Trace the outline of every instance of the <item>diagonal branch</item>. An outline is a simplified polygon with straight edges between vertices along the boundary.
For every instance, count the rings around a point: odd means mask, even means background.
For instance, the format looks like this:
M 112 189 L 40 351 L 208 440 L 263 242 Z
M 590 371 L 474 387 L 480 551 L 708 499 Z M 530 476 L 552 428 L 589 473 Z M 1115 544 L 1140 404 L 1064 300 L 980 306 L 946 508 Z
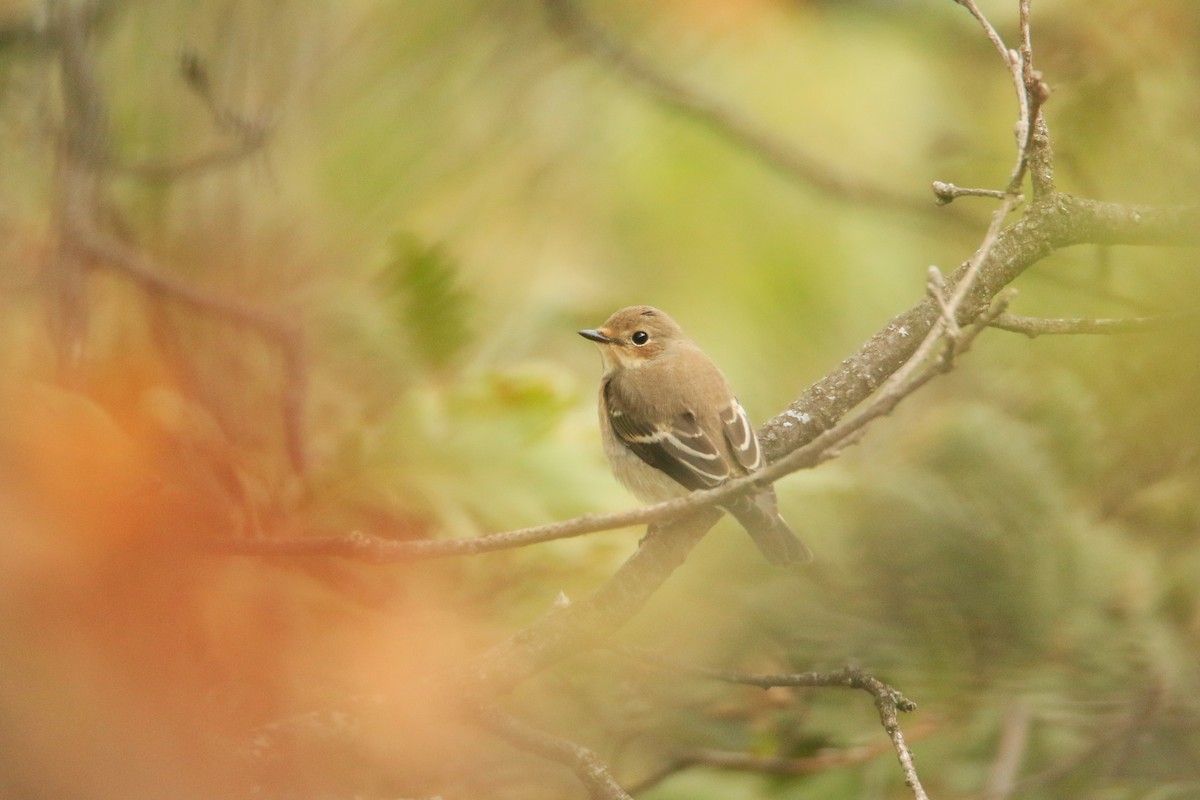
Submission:
M 307 553 L 337 554 L 382 561 L 481 551 L 653 520 L 652 532 L 613 577 L 582 601 L 557 605 L 536 622 L 465 665 L 450 678 L 466 695 L 483 699 L 508 690 L 559 660 L 602 643 L 643 607 L 718 517 L 716 512 L 695 509 L 825 459 L 871 421 L 889 412 L 897 403 L 950 366 L 954 354 L 963 352 L 982 329 L 1003 311 L 1001 291 L 1030 266 L 1061 247 L 1088 242 L 1132 244 L 1200 243 L 1200 209 L 1194 206 L 1163 208 L 1111 204 L 1054 193 L 1034 200 L 1016 221 L 1002 228 L 1006 213 L 1018 200 L 1008 193 L 978 251 L 945 281 L 949 295 L 937 303 L 930 297 L 897 317 L 827 377 L 812 387 L 760 431 L 771 465 L 754 476 L 668 503 L 618 515 L 595 516 L 463 542 L 385 542 L 361 536 L 307 543 L 295 540 L 230 543 L 237 552 L 286 554 Z M 912 768 L 895 715 L 895 701 L 877 694 L 882 719 L 908 773 Z M 658 526 L 664 518 L 692 511 L 696 515 Z M 958 328 L 957 337 L 943 338 L 951 323 Z
M 881 742 L 840 749 L 822 749 L 818 754 L 796 757 L 759 755 L 752 753 L 704 748 L 682 750 L 674 753 L 669 763 L 627 788 L 630 794 L 636 795 L 657 785 L 672 775 L 694 766 L 785 776 L 809 775 L 869 763 L 891 750 L 890 743 Z
M 928 363 L 928 348 L 919 350 L 895 377 L 858 412 L 755 473 L 728 481 L 712 489 L 696 490 L 683 497 L 629 511 L 583 516 L 564 521 L 476 537 L 435 540 L 398 540 L 356 532 L 344 536 L 279 539 L 207 539 L 196 542 L 200 548 L 231 555 L 288 556 L 340 556 L 376 563 L 387 563 L 479 554 L 646 523 L 655 524 L 679 519 L 682 515 L 698 510 L 707 510 L 725 500 L 770 483 L 799 470 L 815 467 L 833 456 L 874 420 L 887 415 L 906 397 L 949 368 L 955 355 L 966 352 L 975 338 L 1005 308 L 1006 298 L 959 335 L 941 362 Z M 927 342 L 936 342 L 940 336 L 931 334 Z
M 1050 90 L 1033 66 L 1031 31 L 1030 0 L 1019 0 L 1019 19 L 1020 41 L 1019 49 L 1011 49 L 1006 46 L 997 31 L 973 0 L 954 0 L 966 8 L 980 25 L 1006 65 L 1013 83 L 1019 106 L 1019 116 L 1017 124 L 1017 155 L 1007 186 L 1003 192 L 981 189 L 960 189 L 952 184 L 935 181 L 933 187 L 939 205 L 945 205 L 960 196 L 1000 196 L 1019 194 L 1026 173 L 1031 172 L 1034 198 L 1053 192 L 1052 155 L 1049 138 L 1041 108 L 1049 96 Z
M 639 612 L 719 518 L 720 512 L 704 509 L 678 520 L 651 528 L 639 547 L 613 575 L 590 595 L 575 602 L 558 603 L 532 624 L 465 665 L 458 671 L 456 685 L 467 693 L 488 697 L 508 690 L 554 663 L 602 643 Z
M 1163 315 L 1123 318 L 1042 318 L 1003 313 L 991 322 L 991 326 L 999 329 L 1023 334 L 1032 339 L 1042 335 L 1095 334 L 1107 335 L 1156 332 L 1181 328 L 1200 322 L 1200 312 L 1177 312 Z
M 617 782 L 607 766 L 595 751 L 568 740 L 537 729 L 517 718 L 500 711 L 492 706 L 483 706 L 476 710 L 476 716 L 484 726 L 518 748 L 571 768 L 584 786 L 592 800 L 634 800 Z
M 282 355 L 284 382 L 282 402 L 284 441 L 292 467 L 301 474 L 308 467 L 304 438 L 304 403 L 307 381 L 307 370 L 304 341 L 300 329 L 238 298 L 228 297 L 204 290 L 174 276 L 139 251 L 115 239 L 90 228 L 78 228 L 67 231 L 74 247 L 96 262 L 117 271 L 154 295 L 160 295 L 202 313 L 223 318 L 234 324 L 253 330 L 266 341 L 279 349 Z
M 1111 203 L 1056 193 L 1038 199 L 1025 208 L 1021 216 L 1001 231 L 987 257 L 981 261 L 977 279 L 960 312 L 960 324 L 974 311 L 989 304 L 1003 288 L 1018 278 L 1025 270 L 1060 248 L 1083 244 L 1136 245 L 1200 245 L 1200 205 L 1152 206 Z M 768 458 L 776 460 L 815 439 L 882 386 L 884 382 L 911 358 L 942 314 L 934 301 L 928 298 L 895 317 L 828 374 L 801 394 L 789 407 L 762 426 L 759 435 Z M 966 263 L 947 279 L 953 286 L 967 268 Z
M 929 219 L 931 208 L 914 197 L 896 192 L 865 179 L 847 176 L 831 168 L 818 157 L 782 139 L 738 110 L 691 86 L 642 56 L 603 29 L 587 16 L 577 0 L 543 0 L 551 28 L 594 58 L 612 67 L 652 99 L 695 120 L 791 180 L 843 200 Z M 942 214 L 939 218 L 973 226 L 968 217 Z
M 70 231 L 95 223 L 101 203 L 101 185 L 95 167 L 107 158 L 110 148 L 107 113 L 101 98 L 97 73 L 89 51 L 89 38 L 98 19 L 97 3 L 73 3 L 57 0 L 47 4 L 46 11 L 51 35 L 48 39 L 56 49 L 61 97 L 62 122 L 53 187 L 54 224 L 58 231 L 53 252 L 45 265 L 42 277 L 48 296 L 48 324 L 55 347 L 60 377 L 68 385 L 80 382 L 90 324 L 86 279 L 88 260 L 71 239 Z
M 200 176 L 210 171 L 238 163 L 262 149 L 267 140 L 265 132 L 262 138 L 240 140 L 237 144 L 191 157 L 174 161 L 150 161 L 114 165 L 120 173 L 152 183 L 165 183 Z
M 104 232 L 102 212 L 105 207 L 101 181 L 111 164 L 110 132 L 103 91 L 87 39 L 103 3 L 56 0 L 49 4 L 52 40 L 58 50 L 63 116 L 63 130 L 55 188 L 57 244 L 44 278 L 51 293 L 51 327 L 58 346 L 62 373 L 69 382 L 77 379 L 88 335 L 88 310 L 85 268 L 99 266 L 109 268 L 134 281 L 146 291 L 252 330 L 281 351 L 285 378 L 281 400 L 285 447 L 293 470 L 302 474 L 307 467 L 303 422 L 307 375 L 304 343 L 298 328 L 238 299 L 209 292 L 176 278 L 141 252 Z M 249 136 L 250 124 L 219 108 L 208 89 L 206 76 L 195 66 L 189 82 L 205 97 L 222 127 Z
M 1004 718 L 998 750 L 990 768 L 986 787 L 981 796 L 981 800 L 1006 800 L 1013 794 L 1017 778 L 1028 748 L 1030 731 L 1032 726 L 1032 715 L 1026 702 L 1018 699 L 1009 708 Z
M 613 647 L 616 652 L 655 666 L 730 683 L 766 688 L 779 687 L 839 687 L 865 691 L 873 696 L 881 723 L 891 740 L 905 775 L 906 783 L 911 789 L 915 800 L 928 800 L 915 769 L 911 751 L 907 745 L 898 720 L 898 713 L 916 711 L 916 705 L 897 690 L 856 667 L 848 667 L 832 672 L 812 672 L 777 674 L 752 674 L 701 667 L 681 663 L 641 649 L 628 647 Z
M 1196 207 L 1152 208 L 1103 203 L 1048 191 L 1038 193 L 1016 221 L 1006 219 L 1019 201 L 1016 191 L 1037 147 L 1038 130 L 1049 140 L 1025 80 L 1028 58 L 1013 59 L 1004 50 L 1010 70 L 1020 66 L 1024 132 L 1013 180 L 977 252 L 936 288 L 938 292 L 897 317 L 849 359 L 762 428 L 761 437 L 771 465 L 751 477 L 677 501 L 619 515 L 595 516 L 493 536 L 486 546 L 479 539 L 472 543 L 392 543 L 387 551 L 375 548 L 377 541 L 360 535 L 308 545 L 294 541 L 237 543 L 240 552 L 275 553 L 318 552 L 384 560 L 480 551 L 641 521 L 656 521 L 641 545 L 610 579 L 582 600 L 556 604 L 544 616 L 444 677 L 469 702 L 484 705 L 555 663 L 602 644 L 644 607 L 717 519 L 718 511 L 696 509 L 823 460 L 848 442 L 871 421 L 888 413 L 904 398 L 949 368 L 980 332 L 1003 313 L 1004 288 L 1030 266 L 1060 248 L 1087 242 L 1133 244 L 1200 243 L 1200 210 Z M 836 672 L 773 676 L 742 676 L 747 682 L 772 680 L 769 685 L 845 686 L 870 692 L 916 800 L 926 800 L 897 715 L 913 705 L 891 687 L 854 669 Z M 530 749 L 572 766 L 595 798 L 628 797 L 589 750 L 533 730 L 518 721 L 503 717 L 491 722 Z M 696 114 L 706 111 L 673 83 L 655 84 L 656 72 L 619 45 L 603 37 L 595 40 L 620 67 L 680 108 Z M 578 23 L 571 0 L 548 0 L 551 11 L 566 12 L 568 23 Z M 662 519 L 687 512 L 693 515 L 662 523 Z M 1022 2 L 1023 18 L 1027 20 L 1028 2 Z M 1023 53 L 1030 51 L 1023 36 Z
M 121 164 L 117 166 L 122 173 L 147 181 L 166 182 L 199 175 L 211 170 L 236 163 L 263 149 L 268 142 L 273 131 L 269 125 L 238 113 L 220 102 L 215 94 L 207 67 L 198 55 L 189 51 L 184 53 L 180 60 L 180 74 L 186 84 L 207 108 L 218 131 L 233 137 L 237 141 L 232 145 L 178 161 L 158 161 Z
M 997 199 L 1002 199 L 1006 196 L 1004 191 L 984 188 L 960 187 L 950 182 L 934 181 L 932 187 L 938 205 L 945 205 L 960 197 L 970 196 L 975 197 L 987 197 Z
M 888 381 L 917 355 L 928 335 L 944 316 L 937 303 L 929 297 L 891 320 L 839 366 L 800 395 L 790 406 L 760 428 L 759 436 L 769 460 L 791 459 L 780 468 L 774 463 L 763 472 L 675 500 L 638 509 L 607 514 L 590 514 L 564 521 L 476 537 L 436 540 L 401 540 L 358 532 L 342 536 L 277 539 L 204 540 L 202 548 L 230 554 L 270 556 L 338 556 L 380 563 L 480 554 L 641 524 L 663 522 L 700 507 L 709 506 L 762 482 L 821 463 L 835 445 L 845 443 L 870 420 L 886 414 L 915 387 L 907 384 L 915 365 L 905 373 L 905 381 L 895 381 L 881 404 L 847 428 L 834 430 L 838 422 Z M 1136 245 L 1200 245 L 1200 206 L 1145 206 L 1116 204 L 1056 194 L 1031 203 L 1019 219 L 997 234 L 985 256 L 965 263 L 947 281 L 956 287 L 975 262 L 976 277 L 958 312 L 958 324 L 967 324 L 992 302 L 1003 288 L 1034 264 L 1059 248 L 1088 243 Z M 927 373 L 921 382 L 931 380 L 936 373 Z
M 562 522 L 464 539 L 401 541 L 355 532 L 347 536 L 281 540 L 205 541 L 204 547 L 245 555 L 336 555 L 383 562 L 475 554 L 500 550 L 642 523 L 658 523 L 727 498 L 829 458 L 872 420 L 887 414 L 907 395 L 950 366 L 956 353 L 964 351 L 976 335 L 1006 311 L 997 301 L 1002 289 L 1034 263 L 1060 247 L 1087 242 L 1137 244 L 1194 243 L 1200 240 L 1200 206 L 1152 207 L 1103 203 L 1062 194 L 1038 195 L 1038 187 L 1046 188 L 1050 173 L 1034 176 L 1035 200 L 1014 224 L 1002 226 L 1021 198 L 1016 192 L 1030 160 L 1042 159 L 1049 170 L 1049 137 L 1039 112 L 1045 88 L 1032 66 L 1029 0 L 1020 0 L 1021 51 L 1009 50 L 973 0 L 956 0 L 976 17 L 1010 69 L 1021 105 L 1020 140 L 1012 178 L 979 248 L 943 285 L 939 273 L 937 293 L 890 322 L 832 373 L 809 389 L 758 432 L 771 465 L 760 473 L 676 500 L 627 512 L 584 516 Z M 545 0 L 553 23 L 676 105 L 712 116 L 713 106 L 600 30 L 582 12 L 574 0 Z M 841 419 L 874 394 L 873 400 L 845 424 Z M 939 361 L 931 364 L 932 353 L 944 343 Z M 964 338 L 961 325 L 972 325 Z
M 1019 117 L 1017 125 L 1017 158 L 1006 189 L 1006 195 L 1019 193 L 1028 164 L 1028 153 L 1033 138 L 1034 120 L 1039 114 L 1041 102 L 1049 92 L 1032 92 L 1030 87 L 1041 86 L 1040 77 L 1034 78 L 1030 32 L 1029 0 L 1020 0 L 1019 7 L 1021 38 L 1021 50 L 1010 49 L 1006 46 L 993 25 L 979 9 L 973 0 L 954 0 L 967 9 L 982 27 L 986 35 L 998 52 L 1008 69 L 1013 82 L 1019 105 Z

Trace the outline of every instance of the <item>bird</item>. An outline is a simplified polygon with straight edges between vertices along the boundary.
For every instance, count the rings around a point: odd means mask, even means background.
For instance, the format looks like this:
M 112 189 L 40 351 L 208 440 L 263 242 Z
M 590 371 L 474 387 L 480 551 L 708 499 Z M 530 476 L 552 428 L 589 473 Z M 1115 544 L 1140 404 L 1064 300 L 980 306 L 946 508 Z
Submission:
M 665 312 L 651 306 L 637 305 L 616 310 L 599 328 L 579 330 L 578 334 L 598 344 L 603 364 L 598 406 L 604 450 L 615 477 L 642 502 L 655 503 L 684 496 L 693 491 L 718 486 L 729 480 L 754 473 L 766 464 L 755 430 L 720 370 Z M 811 562 L 813 554 L 779 515 L 774 487 L 766 486 L 722 502 L 719 507 L 733 516 L 748 533 L 769 562 L 777 567 Z

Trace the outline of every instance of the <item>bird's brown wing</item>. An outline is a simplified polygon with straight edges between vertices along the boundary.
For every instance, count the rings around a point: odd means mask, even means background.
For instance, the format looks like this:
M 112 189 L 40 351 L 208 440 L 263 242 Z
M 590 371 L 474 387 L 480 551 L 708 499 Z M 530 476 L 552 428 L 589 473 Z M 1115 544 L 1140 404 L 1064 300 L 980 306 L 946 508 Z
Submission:
M 725 437 L 735 458 L 747 472 L 753 472 L 761 468 L 764 464 L 762 452 L 754 430 L 743 408 L 736 399 L 732 399 L 730 404 L 720 415 Z
M 698 422 L 694 413 L 688 409 L 673 415 L 668 423 L 652 421 L 633 399 L 622 391 L 616 381 L 609 381 L 604 387 L 606 406 L 613 431 L 622 443 L 649 465 L 665 473 L 688 489 L 693 490 L 715 486 L 729 477 L 729 468 L 718 446 Z

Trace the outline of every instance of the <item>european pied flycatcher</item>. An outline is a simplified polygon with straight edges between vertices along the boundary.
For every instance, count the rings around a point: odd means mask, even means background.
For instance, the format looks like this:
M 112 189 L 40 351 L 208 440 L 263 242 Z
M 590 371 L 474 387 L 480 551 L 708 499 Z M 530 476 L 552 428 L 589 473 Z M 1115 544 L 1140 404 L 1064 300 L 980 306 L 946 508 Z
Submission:
M 654 503 L 686 495 L 690 491 L 717 486 L 727 480 L 756 471 L 766 464 L 753 427 L 720 371 L 664 312 L 648 306 L 632 306 L 617 311 L 600 328 L 580 330 L 579 334 L 599 344 L 604 367 L 599 397 L 600 422 L 605 451 L 616 477 L 643 502 Z M 779 516 L 774 488 L 767 487 L 722 503 L 721 507 L 739 521 L 771 564 L 784 566 L 810 561 L 813 555 Z

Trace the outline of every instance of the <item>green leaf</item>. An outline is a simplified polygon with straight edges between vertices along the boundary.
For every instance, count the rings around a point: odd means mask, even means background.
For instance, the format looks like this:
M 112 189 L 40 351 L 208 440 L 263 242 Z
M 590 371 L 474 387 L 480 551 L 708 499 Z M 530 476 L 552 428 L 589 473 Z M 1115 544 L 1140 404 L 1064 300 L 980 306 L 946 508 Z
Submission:
M 472 339 L 468 322 L 469 296 L 458 283 L 459 263 L 442 245 L 426 243 L 411 235 L 397 236 L 393 246 L 394 255 L 385 268 L 383 278 L 397 320 L 410 338 L 413 351 L 429 368 L 440 369 L 448 367 L 461 353 Z

